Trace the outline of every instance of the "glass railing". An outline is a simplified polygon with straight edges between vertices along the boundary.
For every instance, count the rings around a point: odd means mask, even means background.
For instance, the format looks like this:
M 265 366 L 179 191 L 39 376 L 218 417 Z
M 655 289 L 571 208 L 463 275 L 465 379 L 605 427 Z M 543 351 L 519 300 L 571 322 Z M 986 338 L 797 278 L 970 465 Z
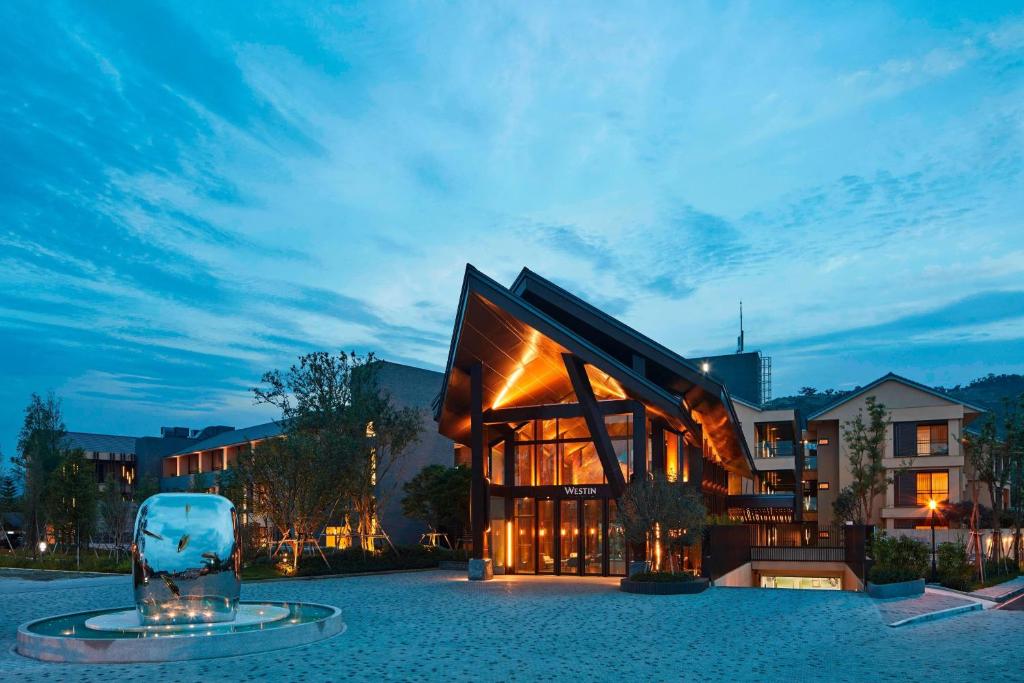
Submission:
M 811 456 L 805 456 L 804 461 L 804 471 L 817 471 L 817 458 L 816 454 Z
M 805 496 L 803 499 L 803 507 L 804 511 L 817 511 L 818 507 L 818 500 L 816 496 Z
M 918 457 L 927 456 L 944 456 L 949 454 L 949 449 L 948 442 L 918 441 L 916 445 L 916 454 Z
M 792 441 L 786 441 L 780 440 L 775 442 L 762 441 L 757 444 L 756 453 L 756 457 L 763 458 L 794 456 L 794 445 Z

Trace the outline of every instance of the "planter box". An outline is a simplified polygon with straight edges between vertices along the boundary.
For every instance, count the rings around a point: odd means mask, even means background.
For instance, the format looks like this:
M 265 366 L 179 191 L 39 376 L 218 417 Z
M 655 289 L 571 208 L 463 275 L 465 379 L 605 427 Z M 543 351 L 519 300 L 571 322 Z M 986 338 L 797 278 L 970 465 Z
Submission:
M 468 577 L 470 581 L 485 580 L 489 580 L 493 579 L 493 567 L 491 559 L 472 559 L 467 562 L 468 570 Z
M 886 584 L 875 584 L 867 581 L 867 592 L 871 597 L 883 599 L 888 598 L 913 597 L 924 594 L 925 584 L 925 579 L 917 579 L 919 580 Z
M 701 577 L 689 581 L 669 582 L 636 581 L 626 578 L 620 579 L 620 590 L 624 592 L 654 595 L 672 595 L 701 593 L 709 587 L 709 579 Z

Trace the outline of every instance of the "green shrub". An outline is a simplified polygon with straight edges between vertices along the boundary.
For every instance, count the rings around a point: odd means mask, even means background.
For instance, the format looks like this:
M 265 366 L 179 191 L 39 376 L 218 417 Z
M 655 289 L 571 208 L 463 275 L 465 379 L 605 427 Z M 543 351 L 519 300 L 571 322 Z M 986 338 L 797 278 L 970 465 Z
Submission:
M 117 562 L 110 556 L 102 552 L 97 557 L 91 550 L 82 552 L 78 563 L 73 553 L 43 553 L 39 558 L 33 558 L 30 552 L 24 549 L 20 549 L 14 553 L 0 553 L 0 567 L 6 567 L 32 569 L 112 573 L 131 573 L 131 561 L 123 553 Z
M 905 536 L 890 536 L 883 533 L 875 535 L 872 541 L 872 551 L 874 565 L 869 573 L 869 578 L 872 583 L 890 583 L 914 580 L 925 577 L 928 568 L 930 557 L 930 548 L 924 543 Z
M 643 572 L 635 574 L 630 577 L 631 580 L 641 582 L 687 582 L 696 579 L 692 574 L 684 572 L 662 572 Z
M 974 570 L 967 558 L 967 552 L 965 544 L 961 541 L 955 542 L 944 542 L 937 547 L 937 567 L 940 583 L 947 587 L 963 591 L 971 590 Z
M 985 583 L 988 585 L 994 585 L 1017 577 L 1020 573 L 1019 567 L 1010 558 L 1005 562 L 996 562 L 989 560 L 985 562 Z
M 414 545 L 397 547 L 398 554 L 389 549 L 378 552 L 365 552 L 357 548 L 339 550 L 325 549 L 328 567 L 319 556 L 305 556 L 301 562 L 297 576 L 316 576 L 414 569 L 423 569 L 437 567 L 441 561 L 464 561 L 469 557 L 465 550 L 454 551 L 445 549 Z M 244 579 L 262 579 L 281 575 L 274 567 L 280 558 L 269 559 L 265 552 L 261 556 L 252 560 L 246 567 L 243 573 Z
M 912 581 L 922 578 L 917 572 L 906 568 L 897 568 L 885 566 L 874 565 L 869 572 L 869 582 L 879 585 Z

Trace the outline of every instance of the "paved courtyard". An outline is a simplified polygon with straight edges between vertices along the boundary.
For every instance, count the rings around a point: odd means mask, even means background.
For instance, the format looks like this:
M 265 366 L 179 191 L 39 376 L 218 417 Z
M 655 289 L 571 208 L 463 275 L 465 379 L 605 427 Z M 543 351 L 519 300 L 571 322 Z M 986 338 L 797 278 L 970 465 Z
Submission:
M 125 578 L 52 582 L 31 591 L 5 591 L 0 577 L 0 680 L 28 681 L 274 681 L 400 680 L 639 681 L 653 680 L 794 681 L 1024 681 L 1024 612 L 989 610 L 903 628 L 889 628 L 875 601 L 856 593 L 715 588 L 697 596 L 642 596 L 619 593 L 613 579 L 500 578 L 488 583 L 469 583 L 459 572 L 425 572 L 323 580 L 255 583 L 243 586 L 244 599 L 301 600 L 339 605 L 344 610 L 347 633 L 313 645 L 245 657 L 130 666 L 53 665 L 25 659 L 12 652 L 17 624 L 50 614 L 130 604 L 130 582 Z

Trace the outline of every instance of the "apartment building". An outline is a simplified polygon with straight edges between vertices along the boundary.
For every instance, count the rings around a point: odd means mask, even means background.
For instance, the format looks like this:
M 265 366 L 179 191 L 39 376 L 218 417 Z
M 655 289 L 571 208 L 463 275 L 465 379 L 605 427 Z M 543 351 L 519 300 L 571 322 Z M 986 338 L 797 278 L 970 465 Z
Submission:
M 416 542 L 425 529 L 421 522 L 404 517 L 401 510 L 402 485 L 428 465 L 438 464 L 450 467 L 455 463 L 454 446 L 450 440 L 437 433 L 429 408 L 441 385 L 442 373 L 387 361 L 381 363 L 378 379 L 381 388 L 389 394 L 395 407 L 419 409 L 421 414 L 421 429 L 419 439 L 377 484 L 380 524 L 395 544 L 411 544 Z M 273 421 L 244 428 L 220 427 L 208 428 L 193 442 L 161 459 L 161 491 L 182 491 L 195 490 L 219 492 L 221 474 L 235 467 L 241 454 L 249 452 L 264 440 L 282 437 L 281 423 Z M 328 526 L 324 543 L 329 547 L 345 546 L 348 541 L 347 532 L 338 526 Z
M 969 499 L 968 486 L 969 469 L 961 441 L 969 425 L 984 412 L 982 408 L 965 403 L 907 378 L 889 373 L 827 407 L 807 416 L 807 442 L 814 445 L 817 457 L 819 522 L 832 522 L 832 504 L 840 490 L 851 483 L 849 446 L 844 435 L 844 425 L 861 413 L 866 417 L 866 401 L 869 396 L 885 406 L 890 422 L 886 430 L 884 463 L 890 483 L 884 496 L 879 496 L 870 517 L 875 524 L 890 530 L 929 527 L 928 504 L 931 499 L 944 507 Z M 937 523 L 947 526 L 941 514 Z

